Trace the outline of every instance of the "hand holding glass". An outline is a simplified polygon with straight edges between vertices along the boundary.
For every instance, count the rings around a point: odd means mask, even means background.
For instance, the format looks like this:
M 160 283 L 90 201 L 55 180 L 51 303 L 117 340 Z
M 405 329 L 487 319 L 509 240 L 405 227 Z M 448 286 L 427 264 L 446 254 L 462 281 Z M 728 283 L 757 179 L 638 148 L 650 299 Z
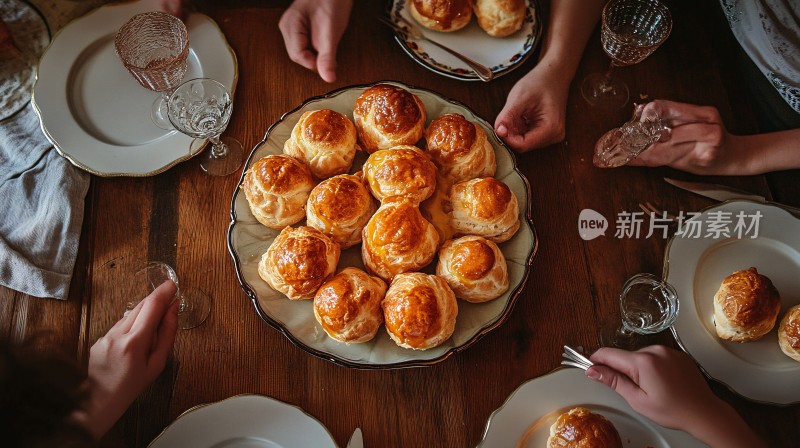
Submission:
M 239 169 L 242 163 L 243 151 L 241 143 L 231 137 L 219 137 L 226 128 L 230 119 L 232 111 L 232 99 L 227 89 L 218 81 L 208 78 L 199 78 L 186 81 L 176 89 L 169 98 L 168 104 L 169 120 L 178 131 L 195 138 L 208 138 L 211 142 L 211 148 L 206 150 L 201 156 L 200 163 L 202 169 L 210 175 L 223 176 L 230 174 Z
M 203 323 L 210 313 L 211 299 L 207 294 L 199 290 L 181 288 L 175 271 L 165 263 L 153 261 L 137 268 L 133 274 L 125 314 L 129 312 L 140 302 L 167 280 L 173 281 L 177 287 L 175 299 L 180 300 L 178 316 L 178 326 L 182 329 L 191 329 Z

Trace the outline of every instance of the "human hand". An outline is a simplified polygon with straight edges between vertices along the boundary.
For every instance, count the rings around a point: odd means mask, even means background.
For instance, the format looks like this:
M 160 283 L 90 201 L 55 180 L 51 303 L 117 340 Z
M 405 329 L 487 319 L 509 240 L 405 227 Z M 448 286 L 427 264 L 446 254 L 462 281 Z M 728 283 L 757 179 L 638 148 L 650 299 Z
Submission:
M 547 66 L 538 66 L 518 81 L 510 91 L 505 105 L 495 121 L 495 132 L 513 149 L 523 152 L 547 146 L 563 140 L 565 136 L 566 105 L 568 94 L 569 80 Z
M 133 401 L 154 381 L 163 370 L 174 342 L 178 324 L 178 312 L 179 300 L 174 300 L 177 289 L 173 282 L 167 281 L 139 303 L 127 316 L 121 319 L 91 347 L 88 368 L 88 376 L 83 386 L 87 392 L 86 404 L 73 416 L 75 420 L 82 424 L 98 439 L 110 429 Z
M 711 446 L 740 447 L 759 447 L 764 445 L 731 407 L 714 395 L 697 367 L 688 355 L 661 345 L 654 345 L 632 352 L 611 348 L 599 348 L 589 359 L 596 364 L 585 372 L 587 376 L 608 386 L 621 395 L 635 411 L 663 426 L 688 432 Z
M 746 166 L 746 154 L 742 154 L 734 143 L 737 137 L 728 133 L 717 109 L 710 106 L 700 106 L 663 100 L 656 100 L 644 105 L 643 116 L 647 116 L 649 111 L 655 111 L 672 130 L 628 163 L 633 166 L 658 166 L 667 165 L 674 168 L 696 174 L 739 174 Z
M 338 44 L 347 26 L 352 5 L 352 0 L 295 0 L 282 16 L 279 25 L 289 57 L 295 62 L 312 71 L 317 71 L 322 79 L 327 82 L 334 82 L 336 78 L 336 53 Z

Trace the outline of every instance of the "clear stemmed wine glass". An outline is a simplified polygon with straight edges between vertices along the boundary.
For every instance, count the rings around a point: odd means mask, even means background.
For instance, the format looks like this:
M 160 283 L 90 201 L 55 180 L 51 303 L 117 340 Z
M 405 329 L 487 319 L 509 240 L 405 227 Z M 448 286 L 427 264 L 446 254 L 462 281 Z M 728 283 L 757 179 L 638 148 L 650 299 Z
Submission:
M 181 288 L 176 274 L 173 268 L 163 262 L 151 261 L 135 269 L 132 276 L 131 285 L 126 304 L 125 315 L 159 286 L 168 280 L 172 280 L 177 286 L 175 299 L 180 300 L 178 319 L 178 326 L 182 329 L 190 329 L 198 326 L 203 323 L 210 313 L 211 299 L 209 295 L 197 289 L 191 289 Z
M 629 89 L 622 79 L 612 76 L 614 67 L 631 65 L 639 63 L 657 49 L 669 37 L 672 26 L 672 20 L 668 8 L 658 0 L 611 0 L 602 10 L 601 38 L 602 46 L 611 59 L 608 69 L 603 73 L 592 73 L 583 80 L 581 91 L 583 96 L 590 105 L 611 108 L 619 108 L 627 104 L 629 97 Z
M 623 166 L 660 139 L 663 135 L 667 135 L 671 130 L 662 119 L 660 111 L 655 107 L 646 108 L 642 105 L 634 105 L 634 112 L 632 118 L 621 126 L 608 131 L 596 142 L 593 163 L 596 167 L 607 168 L 613 168 Z
M 195 138 L 208 138 L 211 142 L 211 147 L 201 155 L 200 164 L 205 172 L 212 175 L 223 176 L 230 174 L 239 169 L 242 163 L 243 151 L 241 143 L 230 137 L 220 137 L 227 126 L 232 112 L 232 99 L 225 86 L 215 80 L 208 78 L 198 78 L 189 80 L 180 85 L 171 95 L 168 102 L 169 119 L 175 128 L 181 132 Z
M 658 333 L 671 327 L 678 316 L 679 306 L 677 294 L 673 286 L 652 274 L 642 273 L 634 276 L 627 280 L 620 295 L 621 322 L 617 320 L 606 324 L 601 335 L 603 346 L 617 347 L 629 349 L 637 348 L 640 343 L 640 336 Z
M 187 29 L 181 20 L 169 14 L 153 11 L 135 15 L 120 28 L 115 37 L 115 51 L 129 73 L 145 88 L 161 94 L 154 102 L 151 111 L 151 117 L 154 124 L 163 129 L 172 130 L 167 114 L 167 101 L 173 90 L 184 78 L 188 65 L 189 42 Z

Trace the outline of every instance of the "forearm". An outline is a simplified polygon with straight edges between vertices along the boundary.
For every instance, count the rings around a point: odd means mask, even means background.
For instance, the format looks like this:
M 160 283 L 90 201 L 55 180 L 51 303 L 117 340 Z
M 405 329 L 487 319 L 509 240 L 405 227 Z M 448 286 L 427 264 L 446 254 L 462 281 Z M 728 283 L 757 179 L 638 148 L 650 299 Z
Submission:
M 800 129 L 744 136 L 731 136 L 732 154 L 740 161 L 746 161 L 743 163 L 730 162 L 733 166 L 730 174 L 752 175 L 775 171 L 800 168 Z
M 539 64 L 561 70 L 564 78 L 569 82 L 574 75 L 587 42 L 599 20 L 604 2 L 603 0 L 551 0 L 549 22 L 546 27 L 541 56 Z
M 685 430 L 701 441 L 713 448 L 767 448 L 764 443 L 730 405 L 716 397 L 716 402 L 704 416 L 693 420 Z

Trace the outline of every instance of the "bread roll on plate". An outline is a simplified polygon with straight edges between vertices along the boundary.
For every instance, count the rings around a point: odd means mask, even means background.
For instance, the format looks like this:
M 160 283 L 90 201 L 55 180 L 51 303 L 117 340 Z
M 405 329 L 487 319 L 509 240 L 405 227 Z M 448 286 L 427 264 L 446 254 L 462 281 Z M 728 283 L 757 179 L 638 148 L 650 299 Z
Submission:
M 372 153 L 363 165 L 363 176 L 375 198 L 381 201 L 391 197 L 402 196 L 418 204 L 432 195 L 436 187 L 436 168 L 429 155 L 416 147 L 404 145 L 377 151 Z
M 399 347 L 423 350 L 435 347 L 448 340 L 454 331 L 458 308 L 455 296 L 444 280 L 436 276 L 417 272 L 398 274 L 392 282 L 382 304 L 387 332 Z
M 287 227 L 282 230 L 269 247 L 260 260 L 258 267 L 258 274 L 264 280 L 275 290 L 284 294 L 291 300 L 312 299 L 320 286 L 332 276 L 336 269 L 340 255 L 340 247 L 327 236 L 312 227 L 304 226 L 296 228 Z
M 474 10 L 479 26 L 490 35 L 496 37 L 505 37 L 510 35 L 521 29 L 523 23 L 526 15 L 526 0 L 475 0 Z
M 561 414 L 550 428 L 550 434 L 547 441 L 547 448 L 622 448 L 622 442 L 618 432 L 612 423 L 603 416 L 583 407 L 578 406 L 565 413 Z
M 479 235 L 497 243 L 506 241 L 512 237 L 519 228 L 519 205 L 516 197 L 507 185 L 496 179 L 489 177 L 466 181 L 453 185 L 450 190 L 451 224 L 457 235 Z
M 400 197 L 394 197 L 383 203 L 369 221 L 363 231 L 362 242 L 362 258 L 367 271 L 373 273 L 388 282 L 397 274 L 419 270 L 429 264 L 433 259 L 439 244 L 439 235 L 433 225 L 423 218 L 417 206 L 410 200 Z
M 305 216 L 305 207 L 310 192 L 315 185 L 310 171 L 305 165 L 293 158 L 285 155 L 269 155 L 255 162 L 246 172 L 241 187 L 244 192 L 251 211 L 258 221 L 268 227 L 279 230 L 302 220 Z
M 290 138 L 285 142 L 284 153 L 299 160 L 307 165 L 314 176 L 318 179 L 326 179 L 335 175 L 347 173 L 351 167 L 358 146 L 356 129 L 352 122 L 344 115 L 332 110 L 325 109 L 304 112 L 293 129 Z
M 441 116 L 433 120 L 428 127 L 425 135 L 427 148 L 442 177 L 452 184 L 480 177 L 493 177 L 496 170 L 496 162 L 494 150 L 483 129 L 475 123 L 469 121 L 462 115 L 455 113 Z
M 782 319 L 779 327 L 778 334 L 779 344 L 781 349 L 786 355 L 799 362 L 800 362 L 800 305 L 796 305 L 788 310 L 788 311 Z
M 350 343 L 360 343 L 368 341 L 374 337 L 384 320 L 381 304 L 387 289 L 386 284 L 378 278 L 371 276 L 359 269 L 348 266 L 320 287 L 315 296 L 313 309 L 315 318 L 330 337 L 341 342 Z
M 714 298 L 714 316 L 716 332 L 720 338 L 736 342 L 745 342 L 757 340 L 771 331 L 775 324 L 781 305 L 780 295 L 769 278 L 758 273 L 754 266 L 746 270 L 737 271 L 724 279 Z
M 353 113 L 359 143 L 366 152 L 372 153 L 380 149 L 386 149 L 400 145 L 414 145 L 423 137 L 426 120 L 426 114 L 424 104 L 417 96 L 402 88 L 387 84 L 378 84 L 365 90 L 356 100 Z
M 344 249 L 348 248 L 361 242 L 363 228 L 377 208 L 377 204 L 359 176 L 343 174 L 324 180 L 311 191 L 306 208 L 308 225 L 315 228 L 330 237 Z
M 414 19 L 423 26 L 436 31 L 445 32 L 450 32 L 458 30 L 466 26 L 470 22 L 472 15 L 472 7 L 471 0 L 409 0 L 409 12 Z
M 458 298 L 475 303 L 488 301 L 498 297 L 508 290 L 509 286 L 506 259 L 496 244 L 480 236 L 469 235 L 454 240 L 450 240 L 444 243 L 439 252 L 439 259 L 436 271 L 437 275 L 445 280 Z

